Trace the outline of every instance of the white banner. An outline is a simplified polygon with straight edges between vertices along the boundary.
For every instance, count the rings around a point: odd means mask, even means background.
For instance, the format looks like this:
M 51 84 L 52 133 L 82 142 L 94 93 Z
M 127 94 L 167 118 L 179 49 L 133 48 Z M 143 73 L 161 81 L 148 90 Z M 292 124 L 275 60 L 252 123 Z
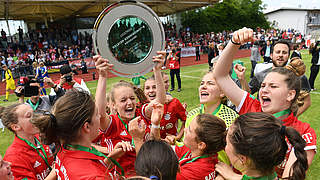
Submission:
M 185 57 L 196 56 L 196 51 L 195 47 L 188 47 L 186 48 L 181 48 L 181 57 Z

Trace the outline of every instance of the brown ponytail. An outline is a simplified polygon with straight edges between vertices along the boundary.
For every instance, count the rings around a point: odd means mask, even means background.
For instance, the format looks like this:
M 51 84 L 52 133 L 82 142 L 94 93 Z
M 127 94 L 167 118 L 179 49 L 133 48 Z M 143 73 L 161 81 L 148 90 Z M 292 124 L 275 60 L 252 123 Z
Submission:
M 296 57 L 295 57 L 291 59 L 289 64 L 285 66 L 285 68 L 291 71 L 297 76 L 301 76 L 305 74 L 306 68 L 305 64 L 304 63 L 300 58 Z
M 289 173 L 291 176 L 287 179 L 292 180 L 298 180 L 305 179 L 306 173 L 307 168 L 308 170 L 308 164 L 307 157 L 306 153 L 304 149 L 306 143 L 304 139 L 301 136 L 294 128 L 290 127 L 286 127 L 286 129 L 285 134 L 291 144 L 293 145 L 294 149 L 294 153 L 297 159 L 293 165 L 292 166 Z
M 85 122 L 91 123 L 92 117 L 94 113 L 95 104 L 91 96 L 85 92 L 74 90 L 66 92 L 66 94 L 58 99 L 52 109 L 52 114 L 48 113 L 47 114 L 37 115 L 32 119 L 32 123 L 40 129 L 40 133 L 44 144 L 50 144 L 55 143 L 59 147 L 63 144 L 69 144 L 73 142 L 79 138 L 79 131 Z

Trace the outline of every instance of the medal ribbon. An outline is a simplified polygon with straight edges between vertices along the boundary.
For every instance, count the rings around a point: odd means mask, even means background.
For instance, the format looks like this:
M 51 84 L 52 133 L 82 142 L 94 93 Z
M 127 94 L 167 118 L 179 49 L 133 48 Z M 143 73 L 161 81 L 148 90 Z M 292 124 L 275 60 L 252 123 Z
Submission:
M 203 156 L 199 156 L 195 157 L 188 161 L 184 163 L 181 164 L 186 164 L 191 163 L 197 160 L 198 159 L 206 158 L 210 156 L 208 155 L 201 155 Z M 189 151 L 187 151 L 181 158 L 179 161 L 179 163 L 182 162 L 187 155 L 187 154 L 191 152 Z
M 48 167 L 49 167 L 50 171 L 52 170 L 51 166 L 49 165 L 47 155 L 42 145 L 39 140 L 35 137 L 34 136 L 34 141 L 35 139 L 36 143 L 40 145 L 40 148 L 43 154 L 43 155 L 40 153 L 38 149 L 34 144 L 27 140 L 22 138 L 17 135 L 17 137 L 21 140 L 25 142 L 31 147 L 36 150 L 39 155 L 45 162 Z
M 38 108 L 40 100 L 37 101 L 36 105 L 32 105 L 34 104 L 30 101 L 32 100 L 28 100 L 29 105 L 31 106 L 34 111 L 36 111 L 37 107 Z
M 110 157 L 108 157 L 93 147 L 91 147 L 91 148 L 79 145 L 72 145 L 68 144 L 67 146 L 68 146 L 77 150 L 82 151 L 88 152 L 93 154 L 97 156 L 106 158 L 116 165 L 121 170 L 121 174 L 123 177 L 124 173 L 124 169 L 121 166 L 117 161 Z
M 120 119 L 122 123 L 125 127 L 125 130 L 126 128 L 128 135 L 129 133 L 128 126 L 122 119 L 118 113 L 118 118 Z M 131 144 L 134 148 L 135 146 L 133 139 L 132 138 Z
M 291 113 L 291 110 L 290 109 L 286 109 L 286 110 L 281 111 L 274 114 L 273 115 L 274 117 L 279 118 L 280 117 Z
M 274 180 L 277 176 L 276 172 L 273 172 L 275 173 L 266 176 L 258 177 L 252 177 L 245 175 L 244 174 L 241 180 L 254 180 L 252 179 L 257 180 Z

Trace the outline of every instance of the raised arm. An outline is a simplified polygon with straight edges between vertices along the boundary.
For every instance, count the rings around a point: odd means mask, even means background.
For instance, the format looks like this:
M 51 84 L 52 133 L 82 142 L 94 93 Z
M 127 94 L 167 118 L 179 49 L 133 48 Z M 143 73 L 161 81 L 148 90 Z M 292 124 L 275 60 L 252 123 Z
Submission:
M 164 107 L 163 104 L 158 103 L 154 103 L 156 104 L 153 104 L 153 109 L 151 119 L 151 126 L 150 135 L 150 139 L 159 140 L 161 140 L 160 131 L 160 120 L 162 119 L 164 111 Z
M 244 28 L 234 32 L 231 40 L 223 51 L 219 58 L 219 59 L 214 69 L 213 74 L 214 77 L 226 96 L 237 106 L 239 105 L 245 92 L 245 91 L 239 88 L 229 75 L 229 71 L 232 66 L 233 59 L 240 46 L 240 45 L 253 40 L 253 31 L 250 29 Z
M 108 61 L 107 59 L 103 59 L 101 56 L 97 55 L 98 56 L 94 56 L 93 58 L 95 62 L 96 69 L 97 69 L 99 73 L 99 77 L 97 86 L 95 98 L 96 104 L 97 107 L 100 115 L 100 128 L 103 130 L 107 129 L 108 125 L 109 127 L 110 120 L 107 114 L 106 113 L 106 107 L 107 103 L 106 94 L 106 86 L 107 74 L 108 70 L 112 68 L 113 65 L 108 63 Z
M 165 104 L 166 98 L 166 94 L 165 87 L 162 75 L 161 74 L 161 69 L 163 65 L 165 58 L 165 51 L 158 51 L 157 53 L 158 55 L 153 57 L 153 62 L 157 63 L 153 69 L 156 83 L 156 97 L 155 101 L 161 104 Z M 146 118 L 149 119 L 151 118 L 152 110 L 153 103 L 148 103 L 150 104 L 146 107 L 145 114 Z

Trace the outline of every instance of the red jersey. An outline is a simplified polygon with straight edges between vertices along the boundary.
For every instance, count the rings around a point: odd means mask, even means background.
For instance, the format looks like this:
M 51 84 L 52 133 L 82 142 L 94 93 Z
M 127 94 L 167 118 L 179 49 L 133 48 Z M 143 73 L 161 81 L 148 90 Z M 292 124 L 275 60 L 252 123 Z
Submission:
M 284 126 L 288 126 L 292 127 L 300 133 L 302 137 L 306 142 L 305 150 L 312 150 L 316 151 L 316 134 L 313 128 L 311 128 L 309 124 L 300 121 L 291 113 L 288 117 L 282 120 Z M 244 114 L 250 112 L 262 112 L 261 106 L 260 102 L 247 92 L 242 100 L 240 104 L 237 108 L 239 114 Z M 278 176 L 281 176 L 288 159 L 291 151 L 293 147 L 292 146 L 287 139 L 288 149 L 285 160 L 278 166 L 277 171 Z
M 109 126 L 105 131 L 101 131 L 99 136 L 94 140 L 94 143 L 98 143 L 97 144 L 107 148 L 108 152 L 111 152 L 116 144 L 119 142 L 123 141 L 127 141 L 132 142 L 132 137 L 129 133 L 126 127 L 128 127 L 128 122 L 124 121 L 122 122 L 118 116 L 119 115 L 110 115 L 109 118 L 110 118 L 110 122 Z M 123 156 L 118 159 L 117 160 L 124 170 L 126 174 L 127 175 L 131 176 L 131 175 L 135 174 L 134 167 L 134 165 L 136 157 L 136 152 L 134 151 L 128 151 L 130 152 L 126 152 Z M 146 138 L 149 134 L 146 134 L 145 137 Z
M 215 171 L 215 166 L 218 162 L 217 154 L 213 155 L 214 156 L 200 157 L 202 156 L 198 157 L 191 158 L 191 153 L 189 149 L 185 146 L 179 147 L 180 146 L 175 146 L 175 151 L 179 159 L 180 171 L 177 175 L 177 180 L 183 180 L 187 179 L 196 180 L 202 180 L 200 179 L 207 180 L 214 180 L 217 175 Z
M 178 57 L 174 58 L 175 57 L 171 57 L 169 61 L 169 69 L 180 69 L 180 63 L 179 65 Z
M 9 147 L 5 153 L 4 160 L 11 163 L 11 169 L 16 180 L 20 180 L 26 178 L 29 180 L 43 180 L 47 177 L 51 170 L 50 169 L 43 158 L 38 154 L 37 149 L 41 155 L 45 157 L 41 149 L 41 144 L 36 144 L 37 150 L 36 150 L 24 141 L 15 136 L 13 143 Z M 50 166 L 52 166 L 54 160 L 53 155 L 51 151 L 47 145 L 42 145 L 47 157 L 47 161 Z
M 167 104 L 164 104 L 164 113 L 163 117 L 160 121 L 160 134 L 163 139 L 166 137 L 166 133 L 173 135 L 177 135 L 178 121 L 180 119 L 185 122 L 186 120 L 186 111 L 182 104 L 181 103 L 177 98 L 173 98 L 172 101 Z M 145 112 L 145 108 L 146 108 L 148 104 L 144 104 L 142 107 L 142 113 L 144 117 Z M 149 120 L 148 125 L 151 123 Z
M 115 175 L 107 171 L 107 165 L 103 162 L 104 158 L 88 152 L 84 151 L 79 151 L 69 150 L 62 148 L 59 152 L 56 157 L 55 166 L 55 170 L 57 175 L 57 179 L 62 180 L 71 180 L 75 179 L 79 180 L 100 179 L 102 180 L 107 179 L 112 179 L 113 175 Z
M 73 86 L 67 83 L 64 83 L 62 86 L 63 89 L 68 90 L 73 88 Z M 77 83 L 81 85 L 82 83 L 82 79 L 74 77 L 73 76 L 73 80 Z M 60 84 L 60 79 L 59 79 L 54 82 L 56 84 Z

